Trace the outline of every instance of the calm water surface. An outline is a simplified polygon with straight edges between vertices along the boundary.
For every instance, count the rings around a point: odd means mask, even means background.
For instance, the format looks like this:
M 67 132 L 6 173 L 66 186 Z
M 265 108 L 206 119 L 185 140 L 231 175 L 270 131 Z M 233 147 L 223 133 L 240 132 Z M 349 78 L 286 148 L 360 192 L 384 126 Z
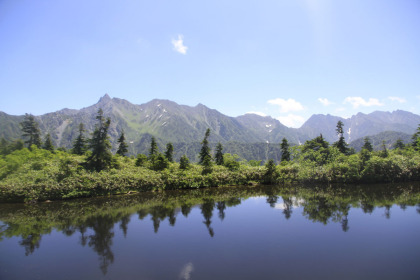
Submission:
M 174 192 L 150 193 L 107 198 L 87 199 L 31 205 L 0 205 L 0 279 L 420 279 L 420 188 L 418 184 L 401 184 L 374 186 L 349 186 L 345 188 L 326 188 L 236 187 Z

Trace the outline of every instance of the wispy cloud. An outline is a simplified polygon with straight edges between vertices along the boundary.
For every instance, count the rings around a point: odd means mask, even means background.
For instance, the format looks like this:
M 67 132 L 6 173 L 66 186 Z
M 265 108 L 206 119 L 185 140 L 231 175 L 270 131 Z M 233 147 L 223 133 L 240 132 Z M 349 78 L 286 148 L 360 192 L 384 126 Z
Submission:
M 286 115 L 288 116 L 280 116 L 276 118 L 280 121 L 280 122 L 286 126 L 291 127 L 297 128 L 301 126 L 304 122 L 305 121 L 304 117 L 297 115 L 291 114 Z
M 367 107 L 374 106 L 381 106 L 385 105 L 378 100 L 379 99 L 374 98 L 370 98 L 367 100 L 366 100 L 361 97 L 347 97 L 346 99 L 345 97 L 344 103 L 348 103 L 352 104 L 353 108 L 357 108 L 361 106 Z
M 265 117 L 266 116 L 268 115 L 266 114 L 261 112 L 251 111 L 250 112 L 246 112 L 246 114 L 254 114 Z
M 183 39 L 183 35 L 178 35 L 178 39 L 172 39 L 172 43 L 174 50 L 180 53 L 185 55 L 187 53 L 188 47 L 184 45 Z
M 318 98 L 318 101 L 324 105 L 324 106 L 328 106 L 334 103 L 330 101 L 326 98 Z
M 392 101 L 396 101 L 400 103 L 405 103 L 406 101 L 406 99 L 398 97 L 392 96 L 388 97 L 388 99 Z
M 268 100 L 268 103 L 274 105 L 278 105 L 280 108 L 280 112 L 284 113 L 296 111 L 300 111 L 304 109 L 302 105 L 294 99 L 290 98 L 286 100 L 281 98 L 275 98 L 277 99 Z

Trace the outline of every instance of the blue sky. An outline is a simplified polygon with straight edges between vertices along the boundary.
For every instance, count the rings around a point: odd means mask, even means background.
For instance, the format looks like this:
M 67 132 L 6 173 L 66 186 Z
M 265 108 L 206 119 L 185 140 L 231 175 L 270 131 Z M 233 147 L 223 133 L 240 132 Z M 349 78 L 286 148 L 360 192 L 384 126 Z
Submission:
M 126 99 L 135 104 L 141 104 L 156 98 L 173 100 L 177 103 L 194 106 L 200 102 L 229 116 L 236 116 L 251 112 L 269 115 L 289 126 L 298 127 L 313 114 L 321 113 L 347 117 L 359 112 L 406 110 L 420 115 L 420 0 L 414 0 L 310 0 L 208 1 L 186 0 L 122 1 L 0 0 L 0 111 L 15 115 L 30 113 L 37 115 L 65 108 L 79 109 L 94 104 L 106 93 L 113 97 Z

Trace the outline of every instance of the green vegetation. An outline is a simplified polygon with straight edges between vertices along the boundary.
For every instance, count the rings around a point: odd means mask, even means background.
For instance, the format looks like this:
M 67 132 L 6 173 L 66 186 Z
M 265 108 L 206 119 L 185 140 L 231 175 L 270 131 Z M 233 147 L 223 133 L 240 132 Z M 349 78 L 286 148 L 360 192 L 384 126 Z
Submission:
M 82 155 L 86 152 L 87 148 L 87 143 L 86 139 L 84 135 L 85 129 L 84 130 L 84 125 L 85 124 L 81 123 L 79 125 L 79 134 L 75 141 L 74 142 L 72 150 L 72 154 L 73 153 L 77 155 Z
M 41 142 L 40 132 L 38 123 L 36 122 L 34 116 L 30 114 L 25 114 L 24 120 L 20 123 L 22 130 L 23 134 L 22 134 L 27 140 L 24 142 L 28 145 L 29 149 L 32 145 L 36 145 L 39 149 L 40 148 L 42 143 Z
M 181 156 L 179 163 L 173 161 L 172 154 L 175 148 L 169 142 L 164 156 L 159 150 L 155 138 L 151 137 L 149 157 L 140 153 L 137 158 L 111 154 L 111 145 L 108 139 L 108 131 L 111 121 L 103 117 L 103 113 L 100 109 L 96 118 L 98 122 L 89 144 L 90 150 L 81 155 L 75 154 L 76 148 L 70 153 L 58 149 L 54 151 L 38 148 L 35 144 L 25 149 L 21 141 L 8 142 L 4 139 L 0 141 L 0 201 L 18 201 L 22 202 L 65 199 L 77 197 L 98 196 L 134 192 L 213 187 L 228 185 L 310 183 L 365 183 L 415 181 L 420 179 L 420 152 L 410 145 L 388 150 L 384 143 L 382 151 L 370 151 L 366 139 L 365 147 L 360 153 L 350 154 L 347 148 L 341 151 L 339 141 L 331 147 L 321 135 L 298 146 L 289 147 L 287 139 L 283 139 L 281 147 L 283 160 L 279 165 L 273 160 L 266 161 L 265 166 L 261 166 L 261 161 L 247 161 L 239 158 L 236 154 L 222 153 L 223 146 L 217 145 L 215 158 L 221 165 L 215 164 L 208 141 L 210 129 L 206 131 L 199 154 L 200 164 L 191 163 L 186 155 Z M 78 140 L 83 136 L 83 126 L 80 127 Z M 342 134 L 342 128 L 337 124 L 337 134 Z M 223 160 L 218 159 L 221 153 Z M 37 127 L 36 121 L 32 126 Z M 120 144 L 125 142 L 124 137 Z
M 48 133 L 45 138 L 44 144 L 43 144 L 42 148 L 53 152 L 54 150 L 54 145 L 53 145 L 51 137 L 49 133 Z
M 223 146 L 220 142 L 219 142 L 216 147 L 215 162 L 218 165 L 223 165 L 224 163 Z
M 202 145 L 201 150 L 199 156 L 199 164 L 203 166 L 203 170 L 202 172 L 203 174 L 207 174 L 212 172 L 212 157 L 210 153 L 211 150 L 209 146 L 209 142 L 208 139 L 210 135 L 210 129 L 207 129 L 203 140 L 201 143 Z
M 125 141 L 125 138 L 124 131 L 122 131 L 120 136 L 118 140 L 119 145 L 118 148 L 117 152 L 116 152 L 118 155 L 125 156 L 125 155 L 128 151 L 128 146 Z
M 185 155 L 184 155 L 180 158 L 179 169 L 182 170 L 186 170 L 190 168 L 190 165 L 188 157 Z
M 89 148 L 91 149 L 91 153 L 87 158 L 86 163 L 87 167 L 98 172 L 102 170 L 107 169 L 111 166 L 112 158 L 111 150 L 111 145 L 109 141 L 108 132 L 111 122 L 110 118 L 105 120 L 102 109 L 98 109 L 98 114 L 96 118 L 98 122 L 92 135 L 92 137 L 89 142 Z
M 333 144 L 335 145 L 333 146 L 337 147 L 340 152 L 344 154 L 348 154 L 349 150 L 347 146 L 348 146 L 345 140 L 344 135 L 343 126 L 344 126 L 343 122 L 339 121 L 338 122 L 336 128 L 336 132 L 339 138 L 339 140 Z
M 372 152 L 373 150 L 373 148 L 369 138 L 367 137 L 365 137 L 364 140 L 364 144 L 362 148 L 362 149 L 366 149 L 367 151 Z
M 289 144 L 286 138 L 284 138 L 282 139 L 281 148 L 281 162 L 290 161 L 290 157 Z
M 174 161 L 173 158 L 173 154 L 174 148 L 172 143 L 168 143 L 166 147 L 165 156 L 165 157 L 169 162 L 173 162 Z

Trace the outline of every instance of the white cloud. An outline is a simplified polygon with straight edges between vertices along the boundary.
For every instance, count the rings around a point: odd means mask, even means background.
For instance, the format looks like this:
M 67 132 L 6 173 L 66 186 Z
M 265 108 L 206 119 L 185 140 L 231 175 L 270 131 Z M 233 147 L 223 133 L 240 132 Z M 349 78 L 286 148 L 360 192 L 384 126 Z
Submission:
M 302 105 L 294 99 L 290 98 L 286 100 L 281 98 L 275 98 L 277 99 L 268 100 L 268 103 L 273 105 L 277 105 L 280 106 L 280 112 L 284 113 L 289 112 L 296 111 L 300 111 L 304 109 Z
M 347 97 L 346 99 L 345 97 L 344 103 L 349 103 L 353 105 L 353 108 L 357 108 L 360 106 L 370 107 L 371 106 L 381 106 L 385 105 L 378 100 L 379 99 L 374 98 L 370 98 L 367 101 L 361 97 Z
M 400 103 L 404 103 L 407 101 L 403 98 L 391 96 L 387 98 L 392 101 L 396 101 Z
M 276 118 L 284 125 L 290 127 L 298 128 L 299 127 L 303 124 L 305 120 L 304 117 L 297 115 L 291 114 L 286 115 L 288 116 L 280 116 Z
M 324 105 L 324 106 L 328 106 L 334 103 L 330 101 L 326 98 L 318 98 L 318 101 Z
M 186 264 L 182 269 L 179 276 L 179 279 L 186 280 L 192 279 L 191 278 L 191 274 L 194 270 L 194 266 L 193 266 L 192 262 L 190 262 Z
M 266 114 L 261 112 L 251 111 L 250 112 L 246 112 L 246 114 L 255 114 L 260 116 L 265 117 L 268 115 Z
M 183 44 L 183 35 L 178 35 L 178 39 L 172 39 L 172 44 L 174 48 L 174 50 L 180 53 L 185 55 L 187 53 L 188 47 Z

